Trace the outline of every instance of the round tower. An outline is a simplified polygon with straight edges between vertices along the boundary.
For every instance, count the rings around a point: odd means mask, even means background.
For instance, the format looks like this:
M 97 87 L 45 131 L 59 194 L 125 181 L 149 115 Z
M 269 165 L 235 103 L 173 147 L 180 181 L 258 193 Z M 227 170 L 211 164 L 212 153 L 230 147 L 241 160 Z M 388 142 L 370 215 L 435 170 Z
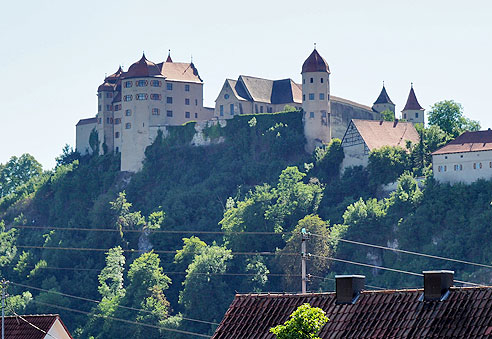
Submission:
M 424 108 L 422 108 L 417 99 L 413 88 L 413 84 L 412 82 L 410 92 L 405 106 L 402 112 L 402 119 L 404 119 L 415 124 L 415 123 L 419 123 L 424 124 Z
M 307 139 L 306 150 L 311 153 L 316 147 L 329 142 L 331 138 L 330 123 L 330 93 L 329 78 L 330 72 L 328 64 L 315 48 L 303 64 L 302 69 L 302 106 L 304 113 L 303 118 L 305 138 Z
M 393 112 L 393 119 L 395 116 L 395 105 L 391 100 L 388 95 L 383 82 L 383 87 L 380 94 L 377 99 L 374 103 L 372 107 L 373 110 L 379 113 L 388 110 L 392 112 Z

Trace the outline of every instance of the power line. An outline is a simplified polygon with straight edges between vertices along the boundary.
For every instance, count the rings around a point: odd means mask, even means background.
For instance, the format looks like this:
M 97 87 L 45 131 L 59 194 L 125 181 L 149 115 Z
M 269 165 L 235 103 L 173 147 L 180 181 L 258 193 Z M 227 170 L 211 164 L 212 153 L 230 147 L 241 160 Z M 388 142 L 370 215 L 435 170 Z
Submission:
M 23 321 L 25 322 L 32 327 L 41 332 L 45 334 L 46 335 L 50 336 L 51 338 L 58 339 L 49 333 L 45 331 L 37 326 L 33 324 L 21 316 L 16 313 L 12 307 L 10 307 L 12 312 L 13 312 L 15 316 L 19 318 Z
M 35 303 L 46 306 L 51 307 L 58 308 L 63 310 L 68 311 L 84 314 L 92 317 L 103 318 L 126 323 L 136 325 L 153 328 L 163 330 L 184 334 L 202 337 L 206 338 L 210 338 L 210 336 L 183 330 L 168 328 L 161 326 L 153 325 L 139 322 L 130 320 L 123 319 L 105 315 L 97 314 L 93 314 L 89 312 L 79 310 L 62 306 L 42 302 L 35 300 L 31 300 Z
M 108 232 L 139 233 L 153 233 L 176 234 L 204 234 L 227 235 L 281 235 L 290 234 L 293 232 L 279 232 L 245 231 L 215 231 L 193 230 L 159 230 L 161 229 L 154 230 L 150 229 L 140 230 L 120 230 L 112 228 L 90 228 L 68 227 L 42 226 L 36 226 L 23 225 L 19 226 L 7 226 L 11 228 L 28 229 L 51 230 L 78 231 Z
M 98 304 L 102 301 L 92 299 L 68 294 L 61 292 L 50 290 L 45 289 L 27 285 L 18 283 L 10 282 L 12 284 L 21 287 L 29 289 L 37 290 L 43 292 L 55 294 L 67 297 L 85 301 L 94 303 Z M 153 313 L 148 310 L 141 309 L 120 305 L 115 306 L 124 309 L 132 310 L 140 312 L 149 313 Z M 201 320 L 188 318 L 184 317 L 180 317 L 184 320 L 192 321 L 202 323 L 213 325 L 219 325 L 218 323 Z
M 377 245 L 361 242 L 328 236 L 328 237 L 341 242 L 376 248 L 398 252 L 408 254 L 436 259 L 454 262 L 482 267 L 488 268 L 492 269 L 492 265 L 477 263 L 463 260 L 455 259 L 439 256 L 433 255 L 412 251 L 405 250 L 401 249 L 397 249 L 385 246 Z M 326 237 L 321 235 L 317 234 L 309 234 L 318 237 Z

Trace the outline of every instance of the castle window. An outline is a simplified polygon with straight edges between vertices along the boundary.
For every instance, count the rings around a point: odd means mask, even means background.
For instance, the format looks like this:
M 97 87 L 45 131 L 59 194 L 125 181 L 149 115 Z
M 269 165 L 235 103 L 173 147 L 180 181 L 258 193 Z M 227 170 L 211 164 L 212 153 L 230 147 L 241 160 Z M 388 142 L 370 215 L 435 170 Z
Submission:
M 234 115 L 234 104 L 230 104 L 230 114 L 233 115 Z
M 199 105 L 198 104 L 198 100 L 196 98 L 195 100 L 195 106 Z
M 479 168 L 482 169 L 482 163 L 479 163 Z
M 310 118 L 314 118 L 314 112 L 310 112 Z
M 489 168 L 492 168 L 492 162 L 489 162 Z
M 407 117 L 406 113 L 404 113 L 404 119 L 408 118 Z
M 131 110 L 129 109 L 128 108 L 125 112 L 126 117 L 127 116 L 131 116 L 132 114 Z
M 190 91 L 190 85 L 186 84 L 185 87 L 185 91 L 188 92 Z
M 324 100 L 325 98 L 325 97 L 324 93 L 319 93 L 319 100 Z
M 190 105 L 190 99 L 189 98 L 185 98 L 185 105 Z
M 172 117 L 173 115 L 173 111 L 171 110 L 167 110 L 167 115 L 168 117 Z
M 125 88 L 129 88 L 132 87 L 132 81 L 125 81 L 124 86 Z
M 267 113 L 273 113 L 273 108 L 271 107 L 267 107 Z
M 476 167 L 476 163 L 473 163 L 473 169 L 476 169 L 477 165 Z
M 190 118 L 190 112 L 185 112 L 185 118 Z
M 310 79 L 310 83 L 313 83 L 314 82 L 314 78 L 311 77 Z
M 119 138 L 120 134 L 119 132 L 115 132 L 115 138 Z
M 261 113 L 265 112 L 263 110 L 263 106 L 260 106 L 260 113 Z
M 107 111 L 111 110 L 111 105 L 106 105 L 106 110 L 109 110 Z
M 124 101 L 131 101 L 132 99 L 132 95 L 125 95 L 124 97 Z
M 116 147 L 115 151 L 117 152 L 115 153 L 119 153 L 119 147 Z
M 110 123 L 110 119 L 108 116 L 106 122 L 108 124 Z
M 136 100 L 147 100 L 148 96 L 149 95 L 144 93 L 140 93 L 136 95 Z
M 154 87 L 160 87 L 162 86 L 162 82 L 158 80 L 152 80 L 151 82 L 151 86 Z
M 98 111 L 101 111 L 101 105 L 98 105 Z
M 98 118 L 98 124 L 101 124 L 102 122 L 102 118 Z
M 315 97 L 314 93 L 309 93 L 309 100 L 314 100 L 315 98 Z
M 444 165 L 444 171 L 447 171 L 447 167 L 448 166 Z
M 259 105 L 255 104 L 255 113 L 258 113 L 258 106 Z
M 139 87 L 146 87 L 148 85 L 148 81 L 146 80 L 139 80 L 136 82 L 136 86 Z
M 131 129 L 131 123 L 126 123 L 125 126 L 126 129 Z
M 195 118 L 198 118 L 198 113 L 195 113 Z
M 320 78 L 320 82 L 323 83 L 324 83 L 324 78 Z
M 224 106 L 222 105 L 220 105 L 220 116 L 223 116 L 224 114 Z
M 243 108 L 241 103 L 239 103 L 239 113 L 242 114 L 243 114 Z
M 418 112 L 416 112 L 415 115 L 416 118 L 420 117 L 419 116 Z
M 115 104 L 115 111 L 117 111 L 121 110 L 121 106 L 122 108 L 121 104 L 117 104 L 116 106 Z
M 106 92 L 106 98 L 112 98 L 113 97 L 113 93 L 109 92 Z
M 303 99 L 301 100 L 305 101 L 306 99 L 305 98 L 305 94 L 303 94 Z
M 168 104 L 172 104 L 173 102 L 173 98 L 172 97 L 168 97 L 167 96 L 166 101 Z
M 160 115 L 160 110 L 157 108 L 152 108 L 152 115 Z
M 225 100 L 229 99 L 230 95 L 229 97 L 229 94 L 225 93 L 227 94 L 224 94 L 224 99 L 227 99 Z
M 121 118 L 117 118 L 114 120 L 116 125 L 121 123 Z
M 463 166 L 461 163 L 459 166 L 459 170 L 462 171 L 463 170 Z
M 172 83 L 168 83 L 166 84 L 167 90 L 172 90 L 173 88 L 173 84 Z
M 161 95 L 159 94 L 151 94 L 150 97 L 151 100 L 161 100 Z

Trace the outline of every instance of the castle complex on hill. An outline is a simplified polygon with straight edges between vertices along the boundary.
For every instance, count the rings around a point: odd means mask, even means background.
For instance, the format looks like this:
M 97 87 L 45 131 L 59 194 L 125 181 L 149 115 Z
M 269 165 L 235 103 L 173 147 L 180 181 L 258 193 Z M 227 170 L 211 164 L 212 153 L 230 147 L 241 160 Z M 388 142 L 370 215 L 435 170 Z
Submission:
M 384 86 L 379 96 L 372 107 L 330 95 L 330 69 L 325 59 L 314 49 L 302 66 L 302 83 L 298 84 L 291 79 L 271 80 L 241 75 L 237 80 L 227 79 L 224 84 L 216 100 L 215 109 L 203 107 L 203 82 L 194 63 L 175 63 L 169 54 L 166 61 L 157 64 L 150 61 L 143 55 L 141 59 L 130 66 L 126 72 L 120 67 L 114 74 L 107 76 L 98 88 L 98 112 L 94 118 L 80 120 L 76 126 L 76 150 L 82 154 L 93 152 L 90 145 L 97 141 L 100 153 L 121 152 L 121 170 L 135 172 L 141 169 L 145 148 L 153 142 L 158 130 L 170 126 L 181 125 L 189 121 L 214 122 L 230 119 L 239 114 L 271 113 L 281 111 L 287 105 L 297 108 L 303 116 L 304 132 L 307 140 L 306 149 L 309 153 L 317 146 L 327 143 L 333 138 L 343 138 L 352 119 L 381 120 L 381 112 L 388 110 L 395 112 L 395 106 L 389 97 Z M 424 123 L 424 111 L 417 100 L 412 86 L 406 105 L 402 112 L 402 118 L 413 123 Z

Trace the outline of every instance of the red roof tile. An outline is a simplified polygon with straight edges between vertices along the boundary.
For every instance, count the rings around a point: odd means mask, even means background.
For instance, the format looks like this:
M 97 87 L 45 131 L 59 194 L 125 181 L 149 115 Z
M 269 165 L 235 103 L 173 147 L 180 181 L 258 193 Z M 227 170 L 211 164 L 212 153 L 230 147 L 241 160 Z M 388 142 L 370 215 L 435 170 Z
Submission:
M 412 123 L 408 122 L 367 120 L 353 119 L 349 125 L 348 130 L 352 127 L 355 127 L 370 150 L 378 149 L 384 146 L 398 146 L 406 148 L 406 140 L 410 141 L 414 144 L 419 143 L 420 139 L 419 135 Z M 342 142 L 342 147 L 344 144 L 345 136 Z
M 449 143 L 432 153 L 432 155 L 455 153 L 473 152 L 484 151 L 492 150 L 492 130 L 483 130 L 485 131 L 465 132 Z
M 146 59 L 145 54 L 143 54 L 141 59 L 130 66 L 127 72 L 123 73 L 125 78 L 144 77 L 148 77 L 157 76 L 161 74 L 160 69 L 156 64 Z
M 166 80 L 188 82 L 201 83 L 203 82 L 198 73 L 197 69 L 193 63 L 166 62 L 165 62 L 157 65 L 160 69 L 160 74 L 166 78 Z
M 303 64 L 301 73 L 310 72 L 326 72 L 330 73 L 329 67 L 328 64 L 324 58 L 318 53 L 316 49 L 313 50 L 313 51 Z
M 403 110 L 403 111 L 410 110 L 424 110 L 420 105 L 417 99 L 412 85 L 406 104 Z
M 238 339 L 260 338 L 273 339 L 274 335 L 269 332 L 270 328 L 285 322 L 296 308 L 304 303 L 309 303 L 314 307 L 322 308 L 330 320 L 324 327 L 319 335 L 322 339 L 329 338 L 436 338 L 450 337 L 461 338 L 481 338 L 492 333 L 492 287 L 456 288 L 452 287 L 448 299 L 441 302 L 424 302 L 419 300 L 424 290 L 420 289 L 389 291 L 363 291 L 354 305 L 337 305 L 335 293 L 297 294 L 253 294 L 236 296 L 212 338 L 217 339 L 233 338 Z
M 72 337 L 58 315 L 54 314 L 47 315 L 22 315 L 21 317 L 27 321 L 25 321 L 18 317 L 14 316 L 9 316 L 5 317 L 5 339 L 44 339 L 47 334 L 43 332 L 48 332 L 55 322 L 57 320 L 59 320 L 69 336 Z M 40 329 L 37 329 L 28 323 L 31 323 Z

